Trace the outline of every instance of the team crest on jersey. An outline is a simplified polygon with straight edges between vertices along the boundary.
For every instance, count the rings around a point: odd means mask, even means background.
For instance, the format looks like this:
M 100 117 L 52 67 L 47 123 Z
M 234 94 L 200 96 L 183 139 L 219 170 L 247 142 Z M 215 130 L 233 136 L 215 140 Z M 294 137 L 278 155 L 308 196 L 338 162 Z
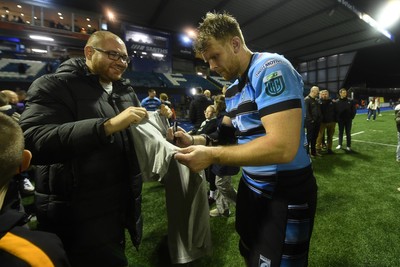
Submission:
M 257 266 L 262 267 L 271 267 L 271 260 L 260 254 L 259 263 L 259 265 Z
M 263 83 L 265 84 L 266 90 L 266 94 L 270 96 L 277 96 L 281 94 L 285 91 L 285 84 L 282 73 L 281 71 L 276 71 L 274 72 L 269 74 L 263 78 Z

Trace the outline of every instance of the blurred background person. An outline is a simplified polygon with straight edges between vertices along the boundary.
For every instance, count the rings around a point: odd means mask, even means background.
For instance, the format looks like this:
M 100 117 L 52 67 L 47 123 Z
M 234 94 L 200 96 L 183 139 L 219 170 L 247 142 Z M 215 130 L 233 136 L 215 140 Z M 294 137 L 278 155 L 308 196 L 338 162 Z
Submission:
M 333 154 L 332 148 L 333 142 L 333 137 L 335 130 L 336 123 L 335 118 L 336 120 L 335 113 L 335 107 L 332 99 L 330 99 L 328 90 L 322 90 L 320 93 L 320 101 L 319 99 L 321 114 L 321 122 L 316 144 L 317 152 L 322 150 L 324 135 L 326 130 L 326 134 L 327 154 Z
M 339 90 L 339 99 L 335 103 L 335 109 L 336 119 L 338 123 L 339 131 L 338 141 L 338 145 L 335 149 L 341 149 L 343 142 L 343 137 L 344 131 L 346 134 L 346 151 L 350 152 L 352 151 L 351 146 L 351 135 L 352 121 L 356 114 L 356 108 L 353 100 L 349 99 L 347 96 L 347 89 L 343 88 Z
M 161 102 L 161 100 L 160 99 L 156 97 L 156 90 L 154 89 L 149 89 L 148 92 L 148 97 L 144 98 L 141 102 L 141 106 L 145 108 L 148 111 L 155 111 L 160 108 Z

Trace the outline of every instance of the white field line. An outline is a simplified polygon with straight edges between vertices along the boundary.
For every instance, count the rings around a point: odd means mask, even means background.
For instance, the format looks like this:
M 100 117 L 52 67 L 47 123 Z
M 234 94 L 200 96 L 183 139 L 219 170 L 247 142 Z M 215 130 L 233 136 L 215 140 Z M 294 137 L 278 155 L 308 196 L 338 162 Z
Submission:
M 362 132 L 357 132 L 350 135 L 353 136 L 364 133 L 364 131 L 360 131 Z M 346 138 L 345 133 L 343 136 L 343 140 L 347 139 Z M 334 141 L 338 140 L 338 138 L 333 138 L 333 142 Z
M 366 143 L 371 144 L 384 146 L 393 147 L 397 147 L 397 145 L 388 144 L 373 142 L 358 140 L 353 140 L 353 139 L 350 141 L 355 142 Z
M 386 146 L 393 147 L 397 147 L 397 145 L 388 144 L 375 142 L 365 141 L 360 140 L 356 140 L 352 139 L 352 142 L 357 142 L 370 144 Z M 362 132 L 357 132 L 350 135 L 353 136 L 364 133 L 364 131 L 360 131 Z M 344 140 L 346 140 L 346 136 L 344 134 L 343 139 Z M 339 140 L 338 139 L 338 138 L 334 138 L 333 141 Z

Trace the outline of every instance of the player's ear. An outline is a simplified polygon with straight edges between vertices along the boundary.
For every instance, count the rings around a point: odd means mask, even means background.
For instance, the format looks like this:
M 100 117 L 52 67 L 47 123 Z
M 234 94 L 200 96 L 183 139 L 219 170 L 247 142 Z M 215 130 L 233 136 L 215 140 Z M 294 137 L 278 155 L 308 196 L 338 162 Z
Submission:
M 240 38 L 237 36 L 236 36 L 232 38 L 231 43 L 234 53 L 238 53 L 239 52 L 242 45 Z

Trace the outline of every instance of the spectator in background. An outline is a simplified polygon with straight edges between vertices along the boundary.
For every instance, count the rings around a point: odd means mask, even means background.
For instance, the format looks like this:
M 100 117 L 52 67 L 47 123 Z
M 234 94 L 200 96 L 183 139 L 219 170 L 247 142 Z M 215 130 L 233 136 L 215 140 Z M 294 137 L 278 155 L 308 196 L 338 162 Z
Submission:
M 9 99 L 5 93 L 4 92 L 0 92 L 0 112 L 1 112 L 11 117 L 16 121 L 19 122 L 20 116 L 16 109 L 16 106 L 13 106 L 9 104 Z
M 10 105 L 16 109 L 16 113 L 17 111 L 20 115 L 22 113 L 25 107 L 26 106 L 22 103 L 19 103 L 19 99 L 17 93 L 11 90 L 4 90 L 0 92 L 4 93 L 8 98 L 9 102 Z
M 1 92 L 5 94 L 8 98 L 9 102 L 11 105 L 15 105 L 17 104 L 19 100 L 18 101 L 18 96 L 15 91 L 9 90 L 2 90 Z
M 210 217 L 218 217 L 222 216 L 227 217 L 231 215 L 230 208 L 230 203 L 236 205 L 236 198 L 237 194 L 232 184 L 232 176 L 237 174 L 239 172 L 240 168 L 236 166 L 230 166 L 217 164 L 213 164 L 211 168 L 212 173 L 215 175 L 215 181 L 216 191 L 215 198 L 216 208 L 210 210 Z M 222 124 L 223 117 L 227 115 L 226 110 L 225 97 L 222 93 L 221 95 L 217 95 L 214 99 L 214 104 L 217 114 L 217 127 L 223 127 Z M 236 144 L 236 138 L 227 141 L 232 144 Z M 213 138 L 217 138 L 218 133 L 217 131 L 209 135 L 211 136 L 216 136 Z
M 161 102 L 161 100 L 160 99 L 156 97 L 156 93 L 155 89 L 148 89 L 148 97 L 144 98 L 141 102 L 141 106 L 145 108 L 148 111 L 155 111 L 160 108 Z
M 210 90 L 206 90 L 205 89 L 204 94 L 207 98 L 211 106 L 213 103 L 212 96 L 211 95 L 211 91 Z
M 33 163 L 38 165 L 35 204 L 38 228 L 55 233 L 61 238 L 72 266 L 123 267 L 129 265 L 125 253 L 125 230 L 128 230 L 133 246 L 137 248 L 140 244 L 142 232 L 141 201 L 142 180 L 134 147 L 129 125 L 141 123 L 148 115 L 146 109 L 142 107 L 131 85 L 121 77 L 130 60 L 123 40 L 111 32 L 105 31 L 97 31 L 90 36 L 84 48 L 85 58 L 73 58 L 61 64 L 55 73 L 42 76 L 33 82 L 28 91 L 27 107 L 21 117 L 20 123 L 25 135 L 26 146 L 33 154 Z
M 378 116 L 382 116 L 381 112 L 380 111 L 380 97 L 375 97 L 375 105 L 377 113 Z
M 368 110 L 367 121 L 371 120 L 370 119 L 372 115 L 373 117 L 374 122 L 376 118 L 376 102 L 374 98 L 372 98 L 369 102 L 368 106 L 367 107 Z
M 215 109 L 214 105 L 210 105 L 205 109 L 204 113 L 205 115 L 205 119 L 202 123 L 199 128 L 194 134 L 200 135 L 201 134 L 210 134 L 216 131 L 217 129 L 216 109 Z M 216 192 L 217 188 L 215 182 L 215 174 L 211 171 L 212 167 L 213 166 L 210 166 L 205 169 L 206 180 L 208 181 L 209 185 L 209 189 L 208 202 L 210 206 L 215 202 L 216 198 Z
M 15 91 L 18 97 L 18 103 L 22 103 L 25 104 L 26 100 L 27 93 L 26 90 L 20 89 L 21 88 L 16 88 L 16 91 Z
M 400 104 L 397 104 L 395 108 L 395 120 L 397 129 L 398 141 L 396 153 L 396 161 L 400 163 Z
M 205 120 L 205 116 L 204 112 L 209 104 L 210 106 L 210 102 L 207 98 L 203 93 L 203 91 L 201 87 L 197 87 L 196 89 L 195 87 L 195 95 L 194 95 L 189 107 L 189 118 L 193 126 L 192 130 L 189 132 L 194 133 L 199 129 L 201 123 Z
M 309 95 L 305 99 L 305 107 L 306 111 L 305 122 L 305 126 L 307 130 L 307 137 L 308 149 L 312 158 L 319 156 L 323 156 L 316 151 L 316 143 L 318 135 L 320 129 L 320 125 L 322 116 L 321 114 L 320 105 L 317 99 L 319 92 L 319 88 L 316 86 L 311 87 Z
M 162 93 L 160 94 L 160 98 L 161 104 L 167 105 L 166 106 L 171 110 L 172 114 L 170 118 L 169 119 L 170 122 L 174 121 L 176 118 L 176 113 L 174 108 L 172 104 L 169 100 L 169 98 L 167 94 L 166 93 Z
M 216 112 L 214 105 L 210 105 L 205 109 L 204 113 L 205 115 L 205 119 L 201 124 L 199 128 L 195 134 L 209 134 L 215 131 L 217 127 Z
M 322 147 L 323 137 L 326 129 L 327 145 L 327 154 L 333 154 L 332 148 L 333 140 L 333 134 L 334 136 L 336 122 L 335 121 L 336 117 L 335 116 L 335 109 L 334 102 L 329 97 L 329 90 L 322 90 L 320 93 L 320 100 L 319 104 L 320 104 L 321 115 L 322 117 L 316 145 L 317 151 L 321 151 Z
M 26 225 L 27 221 L 27 215 L 12 208 L 7 201 L 7 196 L 10 182 L 15 174 L 26 169 L 30 165 L 31 154 L 28 150 L 24 150 L 24 141 L 23 134 L 19 125 L 8 116 L 0 113 L 0 212 L 0 226 L 1 230 L 0 237 L 0 258 L 1 266 L 45 266 L 66 267 L 70 266 L 65 252 L 61 240 L 54 234 L 38 231 L 30 231 Z
M 27 94 L 26 90 L 20 89 L 21 88 L 16 88 L 16 91 L 15 91 L 18 97 L 18 101 L 17 106 L 18 110 L 22 113 L 24 111 L 25 107 Z
M 342 149 L 344 130 L 346 134 L 346 151 L 350 152 L 352 151 L 351 146 L 351 135 L 352 121 L 356 114 L 356 110 L 355 105 L 353 100 L 347 98 L 347 89 L 343 88 L 339 90 L 339 99 L 335 103 L 335 109 L 336 119 L 338 123 L 339 131 L 338 141 L 338 145 L 336 149 Z

